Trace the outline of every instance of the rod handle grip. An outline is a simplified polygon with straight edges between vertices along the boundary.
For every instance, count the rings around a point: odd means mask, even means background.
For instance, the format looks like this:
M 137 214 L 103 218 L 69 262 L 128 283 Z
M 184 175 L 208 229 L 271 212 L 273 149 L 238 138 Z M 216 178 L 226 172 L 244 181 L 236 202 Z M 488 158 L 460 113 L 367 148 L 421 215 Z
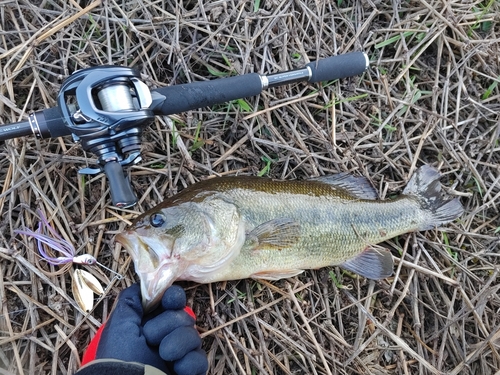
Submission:
M 309 81 L 311 83 L 334 80 L 357 75 L 362 74 L 369 67 L 369 60 L 367 55 L 362 52 L 352 52 L 344 54 L 330 57 L 311 62 L 312 63 L 305 65 L 311 69 L 312 75 Z

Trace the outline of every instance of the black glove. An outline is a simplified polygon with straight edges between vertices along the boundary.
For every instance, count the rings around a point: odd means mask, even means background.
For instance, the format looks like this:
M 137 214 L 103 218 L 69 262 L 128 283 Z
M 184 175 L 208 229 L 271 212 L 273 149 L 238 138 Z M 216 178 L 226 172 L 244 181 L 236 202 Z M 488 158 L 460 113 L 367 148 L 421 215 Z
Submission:
M 201 339 L 194 327 L 195 322 L 194 315 L 190 309 L 186 307 L 186 297 L 182 288 L 178 286 L 172 286 L 165 292 L 160 306 L 150 314 L 144 317 L 139 285 L 135 284 L 120 293 L 117 304 L 109 319 L 100 329 L 89 345 L 82 362 L 84 366 L 76 374 L 81 375 L 103 373 L 124 375 L 129 373 L 138 374 L 147 373 L 147 366 L 151 366 L 168 374 L 185 375 L 204 375 L 209 367 L 205 352 L 201 349 Z

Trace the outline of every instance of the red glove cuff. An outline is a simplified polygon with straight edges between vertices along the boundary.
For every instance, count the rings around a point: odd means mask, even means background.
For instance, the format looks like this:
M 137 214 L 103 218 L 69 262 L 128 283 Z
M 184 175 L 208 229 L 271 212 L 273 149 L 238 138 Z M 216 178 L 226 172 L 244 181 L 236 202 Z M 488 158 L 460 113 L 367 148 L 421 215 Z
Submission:
M 189 315 L 195 320 L 196 320 L 196 318 L 195 314 L 191 308 L 192 307 L 186 306 L 184 309 L 185 312 Z
M 103 323 L 96 333 L 96 334 L 89 344 L 82 358 L 82 366 L 88 363 L 93 361 L 96 357 L 97 350 L 101 336 L 103 330 L 105 326 Z

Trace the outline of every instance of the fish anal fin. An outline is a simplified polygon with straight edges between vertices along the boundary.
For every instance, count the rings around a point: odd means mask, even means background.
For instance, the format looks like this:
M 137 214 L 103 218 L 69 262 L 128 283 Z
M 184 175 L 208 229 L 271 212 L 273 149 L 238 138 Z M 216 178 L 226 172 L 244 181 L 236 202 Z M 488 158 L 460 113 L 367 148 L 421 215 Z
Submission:
M 331 175 L 318 177 L 310 179 L 313 181 L 318 181 L 339 188 L 344 189 L 348 193 L 355 197 L 362 199 L 374 200 L 378 198 L 378 193 L 373 187 L 368 179 L 362 176 L 354 176 L 347 173 L 340 173 Z
M 292 269 L 284 270 L 286 269 L 283 269 L 279 270 L 270 270 L 258 272 L 251 275 L 250 277 L 254 279 L 277 280 L 285 278 L 289 278 L 297 275 L 303 272 L 303 270 L 297 269 Z
M 246 236 L 245 246 L 253 250 L 268 249 L 280 249 L 289 247 L 297 243 L 300 237 L 300 224 L 295 220 L 288 218 L 278 218 L 266 222 L 256 227 L 249 233 Z
M 387 278 L 393 274 L 393 261 L 391 253 L 387 250 L 377 249 L 369 247 L 354 258 L 350 259 L 339 265 L 341 267 L 349 271 L 353 272 L 369 279 L 373 279 L 375 280 Z

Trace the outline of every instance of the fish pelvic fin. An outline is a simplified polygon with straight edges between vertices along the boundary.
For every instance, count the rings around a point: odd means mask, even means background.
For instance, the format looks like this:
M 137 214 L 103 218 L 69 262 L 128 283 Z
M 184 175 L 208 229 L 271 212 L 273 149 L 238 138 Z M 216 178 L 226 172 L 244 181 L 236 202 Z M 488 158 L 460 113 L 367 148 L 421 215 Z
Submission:
M 463 214 L 464 209 L 458 198 L 453 199 L 445 196 L 441 193 L 440 173 L 432 167 L 427 165 L 424 165 L 416 170 L 403 192 L 404 195 L 412 197 L 416 199 L 425 213 L 427 214 L 427 219 L 420 225 L 419 230 L 428 230 L 450 222 L 454 220 Z
M 391 254 L 388 250 L 379 248 L 369 247 L 360 254 L 354 258 L 350 259 L 339 265 L 340 267 L 369 279 L 377 280 L 386 278 L 392 275 L 394 266 L 393 265 L 393 259 Z

